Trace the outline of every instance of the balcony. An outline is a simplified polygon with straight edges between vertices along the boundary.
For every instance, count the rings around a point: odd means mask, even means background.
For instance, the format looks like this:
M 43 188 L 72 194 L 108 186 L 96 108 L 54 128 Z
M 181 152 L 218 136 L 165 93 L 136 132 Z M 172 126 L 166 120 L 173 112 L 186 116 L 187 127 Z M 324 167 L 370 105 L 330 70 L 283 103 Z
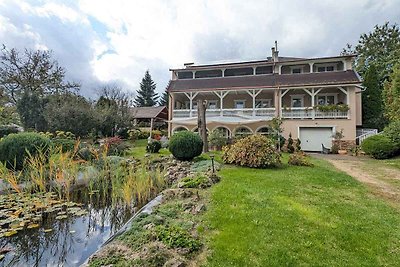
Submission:
M 303 108 L 298 108 L 282 109 L 282 118 L 287 119 L 348 119 L 349 117 L 349 111 L 324 111 L 316 110 L 311 108 L 307 108 L 301 107 Z
M 267 118 L 271 118 L 275 117 L 275 108 L 255 108 L 257 109 L 249 108 L 237 109 L 206 109 L 206 117 L 233 117 L 238 116 L 251 118 L 252 117 L 263 118 L 261 117 Z M 177 109 L 173 111 L 173 118 L 193 118 L 197 117 L 197 110 L 183 109 Z

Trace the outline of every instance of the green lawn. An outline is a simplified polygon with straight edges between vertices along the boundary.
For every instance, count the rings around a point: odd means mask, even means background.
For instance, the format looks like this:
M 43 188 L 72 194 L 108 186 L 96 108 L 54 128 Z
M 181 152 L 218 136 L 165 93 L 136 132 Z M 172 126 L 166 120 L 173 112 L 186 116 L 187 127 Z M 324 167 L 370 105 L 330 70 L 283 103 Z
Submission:
M 148 140 L 146 139 L 140 139 L 142 140 L 137 140 L 133 143 L 131 142 L 129 143 L 133 146 L 132 147 L 128 152 L 128 156 L 131 156 L 135 158 L 143 158 L 147 152 L 146 151 L 146 147 Z M 152 157 L 150 158 L 154 158 L 160 156 L 165 156 L 170 155 L 170 153 L 168 149 L 160 149 L 159 153 L 149 155 Z
M 400 212 L 378 197 L 371 194 L 366 187 L 347 175 L 337 171 L 327 162 L 320 160 L 313 160 L 316 165 L 314 168 L 285 166 L 281 169 L 273 170 L 264 170 L 227 166 L 221 171 L 222 181 L 211 189 L 211 205 L 207 212 L 205 222 L 210 228 L 209 241 L 210 253 L 207 266 L 398 266 L 400 257 Z

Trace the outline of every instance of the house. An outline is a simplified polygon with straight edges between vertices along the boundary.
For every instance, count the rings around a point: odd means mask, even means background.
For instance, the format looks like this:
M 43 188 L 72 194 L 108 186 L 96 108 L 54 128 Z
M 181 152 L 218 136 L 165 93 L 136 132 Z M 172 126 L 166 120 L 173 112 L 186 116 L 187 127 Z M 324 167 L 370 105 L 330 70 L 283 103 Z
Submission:
M 293 139 L 301 139 L 303 151 L 321 151 L 322 143 L 326 147 L 331 147 L 334 133 L 343 130 L 342 144 L 349 146 L 354 145 L 356 140 L 356 128 L 362 124 L 361 103 L 361 79 L 353 68 L 354 55 L 346 55 L 316 58 L 306 58 L 280 57 L 276 43 L 272 50 L 272 56 L 264 60 L 200 65 L 189 63 L 182 68 L 170 69 L 172 77 L 168 86 L 169 98 L 169 134 L 182 130 L 197 131 L 197 99 L 207 101 L 206 119 L 208 132 L 219 128 L 228 137 L 252 133 L 267 134 L 270 130 L 269 123 L 275 116 L 283 119 L 283 135 L 286 139 L 291 132 Z

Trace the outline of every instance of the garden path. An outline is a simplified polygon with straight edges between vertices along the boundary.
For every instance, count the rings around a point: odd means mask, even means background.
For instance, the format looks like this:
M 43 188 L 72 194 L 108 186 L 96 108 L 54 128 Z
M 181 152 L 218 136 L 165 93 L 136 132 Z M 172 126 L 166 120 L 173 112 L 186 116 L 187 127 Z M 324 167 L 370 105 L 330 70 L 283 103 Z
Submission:
M 373 193 L 378 195 L 388 200 L 400 208 L 400 169 L 390 166 L 385 160 L 376 160 L 362 156 L 356 157 L 347 155 L 327 154 L 310 154 L 314 157 L 323 159 L 329 162 L 335 167 L 351 176 L 357 180 L 367 185 L 372 189 Z

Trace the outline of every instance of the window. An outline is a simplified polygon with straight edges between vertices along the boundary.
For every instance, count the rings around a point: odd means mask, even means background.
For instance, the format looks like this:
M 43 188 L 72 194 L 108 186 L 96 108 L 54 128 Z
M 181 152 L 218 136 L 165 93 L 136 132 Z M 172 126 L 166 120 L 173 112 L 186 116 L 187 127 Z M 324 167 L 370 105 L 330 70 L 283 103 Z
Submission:
M 209 100 L 207 104 L 208 104 L 208 107 L 206 108 L 211 109 L 217 109 L 217 100 Z
M 256 106 L 256 108 L 270 108 L 271 106 L 271 99 L 264 99 L 260 100 L 256 100 L 255 104 Z
M 235 108 L 237 109 L 241 109 L 245 108 L 245 100 L 235 100 Z
M 197 110 L 197 101 L 193 101 L 192 104 L 192 110 Z M 190 101 L 186 101 L 185 104 L 186 109 L 190 109 Z
M 292 74 L 298 74 L 302 73 L 302 69 L 300 68 L 293 68 L 292 70 Z
M 247 129 L 249 128 L 244 127 L 240 127 L 238 128 L 237 128 L 235 132 L 235 136 L 241 137 L 250 135 L 252 134 L 251 130 Z
M 331 65 L 326 65 L 322 66 L 318 66 L 317 68 L 317 72 L 328 72 L 335 71 L 335 66 Z
M 304 96 L 291 96 L 291 107 L 302 107 L 304 106 L 303 101 L 304 103 Z
M 318 95 L 317 97 L 317 101 L 318 105 L 334 105 L 336 102 L 336 95 L 330 95 L 326 94 L 328 95 Z

